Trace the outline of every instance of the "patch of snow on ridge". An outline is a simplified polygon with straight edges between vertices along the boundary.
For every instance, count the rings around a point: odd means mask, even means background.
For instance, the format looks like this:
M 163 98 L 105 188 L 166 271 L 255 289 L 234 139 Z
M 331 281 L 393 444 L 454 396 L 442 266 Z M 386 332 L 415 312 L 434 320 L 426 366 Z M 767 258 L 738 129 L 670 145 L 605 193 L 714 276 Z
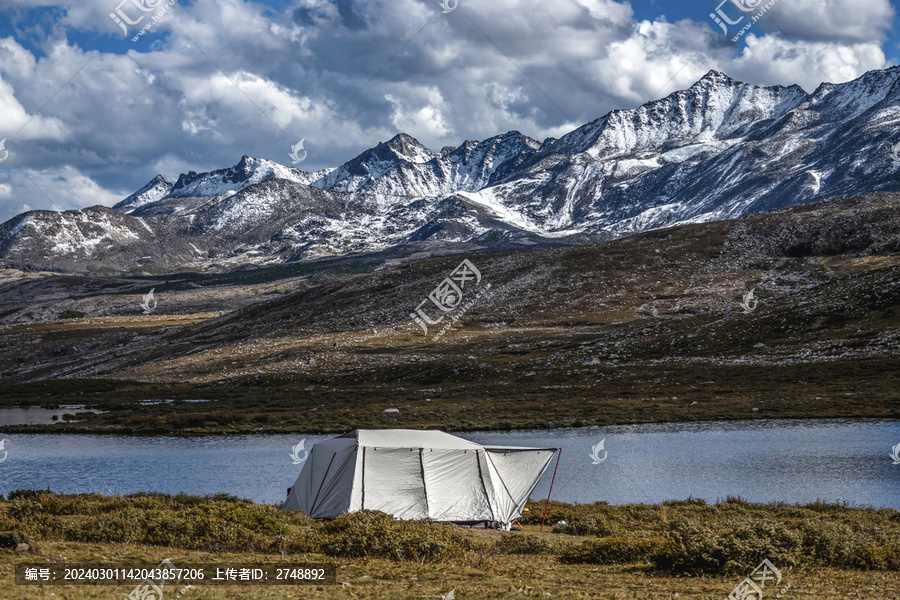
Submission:
M 810 191 L 814 194 L 818 193 L 821 185 L 821 174 L 818 172 L 813 170 L 809 170 L 805 172 L 810 176 L 811 180 L 809 183 Z
M 53 227 L 41 231 L 49 243 L 51 251 L 57 254 L 76 254 L 81 253 L 87 256 L 92 255 L 98 245 L 105 241 L 109 242 L 120 243 L 130 240 L 138 239 L 138 235 L 126 227 L 110 221 L 109 216 L 98 211 L 70 211 L 60 214 Z M 31 224 L 31 228 L 38 229 L 37 222 Z
M 136 192 L 122 201 L 116 204 L 113 208 L 122 212 L 129 213 L 143 206 L 156 202 L 169 194 L 174 184 L 167 181 L 159 174 L 155 178 Z
M 250 157 L 245 155 L 237 165 L 233 167 L 204 173 L 189 172 L 180 176 L 168 197 L 177 198 L 204 197 L 216 197 L 221 196 L 228 192 L 236 191 L 275 178 L 304 184 L 308 183 L 310 178 L 308 173 L 281 165 L 272 161 Z
M 498 219 L 517 228 L 549 238 L 565 237 L 580 232 L 578 229 L 570 228 L 551 230 L 541 227 L 529 219 L 524 215 L 505 205 L 494 196 L 492 187 L 477 193 L 465 192 L 456 193 L 465 199 L 491 213 Z

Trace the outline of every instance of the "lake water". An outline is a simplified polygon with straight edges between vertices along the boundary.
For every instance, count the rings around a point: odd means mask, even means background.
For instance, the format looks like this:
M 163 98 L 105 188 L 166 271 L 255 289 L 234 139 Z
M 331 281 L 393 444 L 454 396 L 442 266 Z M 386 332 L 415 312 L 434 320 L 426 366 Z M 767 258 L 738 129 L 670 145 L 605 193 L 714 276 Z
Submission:
M 900 467 L 889 458 L 892 447 L 900 443 L 900 421 L 772 421 L 628 426 L 513 432 L 472 433 L 461 436 L 485 444 L 563 448 L 552 498 L 563 501 L 586 503 L 603 500 L 615 504 L 638 502 L 654 503 L 669 499 L 701 498 L 713 503 L 730 495 L 753 501 L 811 502 L 817 500 L 900 509 Z M 150 491 L 197 494 L 228 493 L 263 503 L 281 501 L 299 473 L 290 456 L 292 446 L 305 437 L 307 447 L 330 436 L 281 435 L 195 438 L 106 436 L 53 434 L 7 435 L 0 459 L 0 495 L 18 489 L 49 489 L 65 493 L 92 491 L 105 494 Z M 531 497 L 546 498 L 554 466 L 554 461 Z M 592 465 L 591 448 L 605 439 L 606 460 Z

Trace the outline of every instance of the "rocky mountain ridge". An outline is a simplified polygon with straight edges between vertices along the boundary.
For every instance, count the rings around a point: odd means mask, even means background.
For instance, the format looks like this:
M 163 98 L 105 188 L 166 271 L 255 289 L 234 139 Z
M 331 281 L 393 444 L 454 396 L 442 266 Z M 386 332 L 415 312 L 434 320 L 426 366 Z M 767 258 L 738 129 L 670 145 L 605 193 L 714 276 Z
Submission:
M 900 190 L 900 164 L 891 158 L 895 125 L 900 119 L 899 66 L 870 72 L 847 84 L 824 84 L 810 95 L 796 86 L 754 86 L 712 71 L 692 86 L 631 110 L 616 110 L 557 139 L 539 142 L 515 131 L 434 151 L 404 133 L 381 143 L 340 166 L 311 173 L 246 155 L 233 167 L 202 173 L 189 172 L 171 183 L 160 175 L 112 208 L 96 207 L 67 212 L 30 211 L 0 225 L 0 265 L 24 270 L 162 272 L 177 269 L 229 268 L 247 264 L 272 264 L 336 255 L 382 251 L 414 244 L 419 249 L 463 243 L 499 248 L 525 244 L 557 245 L 589 242 L 675 225 L 728 219 L 818 200 Z

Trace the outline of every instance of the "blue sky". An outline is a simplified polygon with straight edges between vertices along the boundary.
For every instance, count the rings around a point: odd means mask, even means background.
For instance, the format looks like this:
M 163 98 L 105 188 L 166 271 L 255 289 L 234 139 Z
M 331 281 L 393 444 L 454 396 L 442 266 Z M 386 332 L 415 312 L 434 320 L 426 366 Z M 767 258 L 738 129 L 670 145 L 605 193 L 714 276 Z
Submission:
M 869 70 L 895 65 L 899 57 L 895 6 L 888 0 L 775 0 L 763 15 L 759 11 L 771 0 L 682 1 L 550 0 L 458 0 L 446 14 L 437 0 L 0 0 L 0 139 L 6 138 L 0 164 L 0 222 L 29 209 L 63 210 L 117 202 L 160 173 L 172 181 L 181 173 L 233 166 L 244 153 L 290 165 L 289 150 L 302 137 L 309 156 L 300 166 L 310 171 L 338 165 L 402 130 L 435 149 L 516 129 L 539 140 L 561 135 L 616 108 L 630 108 L 689 86 L 711 68 L 756 85 L 799 84 L 809 93 L 823 82 L 846 82 Z M 729 23 L 725 32 L 709 15 L 717 10 Z M 110 13 L 135 24 L 120 27 Z

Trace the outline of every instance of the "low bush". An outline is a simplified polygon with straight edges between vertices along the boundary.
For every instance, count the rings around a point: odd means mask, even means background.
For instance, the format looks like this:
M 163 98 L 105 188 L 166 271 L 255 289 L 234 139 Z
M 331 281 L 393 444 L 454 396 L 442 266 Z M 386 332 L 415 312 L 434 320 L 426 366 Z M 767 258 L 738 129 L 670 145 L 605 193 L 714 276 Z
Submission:
M 802 540 L 798 533 L 779 523 L 767 521 L 725 521 L 714 526 L 691 520 L 680 519 L 669 524 L 669 543 L 650 559 L 657 567 L 668 572 L 698 574 L 732 574 L 749 572 L 766 558 L 780 566 L 792 566 L 799 563 Z
M 553 532 L 566 534 L 583 536 L 588 535 L 601 536 L 606 536 L 614 534 L 618 528 L 617 524 L 604 516 L 595 514 L 584 515 L 573 518 L 572 522 L 565 525 L 558 525 L 553 527 Z
M 896 571 L 900 570 L 900 542 L 895 541 L 881 545 L 872 545 L 861 548 L 855 557 L 852 564 L 855 568 L 867 570 L 886 571 L 891 570 Z
M 0 499 L 0 531 L 21 531 L 40 541 L 67 541 L 156 545 L 215 552 L 320 553 L 336 557 L 366 557 L 436 563 L 475 549 L 480 556 L 499 554 L 559 555 L 563 562 L 603 564 L 615 563 L 652 563 L 656 569 L 671 573 L 698 574 L 747 574 L 767 557 L 780 569 L 798 565 L 875 570 L 900 570 L 900 511 L 885 509 L 859 509 L 816 503 L 803 506 L 753 504 L 736 498 L 710 506 L 700 501 L 668 502 L 661 505 L 627 505 L 550 503 L 547 522 L 567 521 L 567 525 L 552 528 L 554 532 L 595 538 L 574 547 L 562 536 L 503 534 L 498 538 L 471 536 L 454 526 L 418 521 L 398 521 L 384 513 L 369 511 L 345 515 L 331 521 L 315 520 L 298 511 L 285 511 L 226 495 L 208 497 L 156 494 L 105 497 L 97 494 L 57 494 L 47 491 L 17 490 Z M 538 525 L 543 515 L 543 502 L 529 502 L 524 524 Z
M 331 556 L 350 557 L 368 557 L 398 560 L 415 560 L 421 563 L 436 562 L 459 555 L 468 548 L 468 537 L 452 525 L 436 524 L 419 521 L 398 521 L 383 512 L 367 510 L 340 516 L 323 524 L 320 529 L 323 537 L 321 546 L 324 553 Z
M 312 521 L 306 515 L 283 513 L 272 506 L 262 506 L 224 495 L 206 498 L 182 495 L 145 494 L 107 497 L 94 494 L 58 495 L 51 492 L 16 491 L 10 494 L 10 500 L 0 507 L 0 528 L 18 528 L 45 539 L 81 542 L 114 543 L 169 546 L 218 552 L 257 552 L 310 551 L 316 548 L 315 535 L 300 528 Z

